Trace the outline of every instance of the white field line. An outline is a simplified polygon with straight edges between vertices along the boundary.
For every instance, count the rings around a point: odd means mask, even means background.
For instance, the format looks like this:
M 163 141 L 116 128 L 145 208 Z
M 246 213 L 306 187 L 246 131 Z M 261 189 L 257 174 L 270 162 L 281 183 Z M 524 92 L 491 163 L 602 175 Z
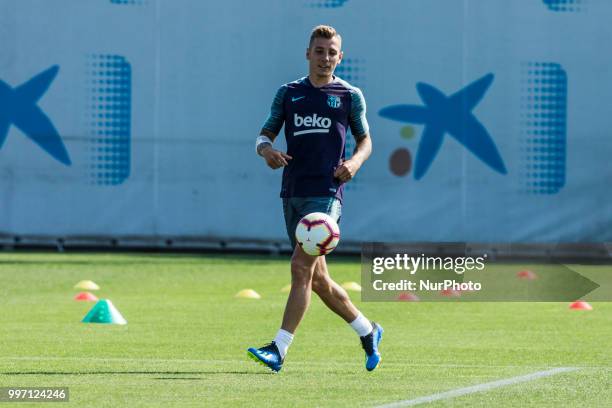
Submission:
M 525 375 L 476 385 L 452 390 L 421 397 L 409 400 L 405 400 L 379 406 L 376 408 L 387 408 L 406 407 L 429 403 L 435 401 L 448 399 L 474 393 L 486 391 L 497 388 L 520 383 L 536 380 L 545 377 L 567 372 L 575 371 L 579 369 L 578 367 L 560 367 L 558 368 L 533 373 Z

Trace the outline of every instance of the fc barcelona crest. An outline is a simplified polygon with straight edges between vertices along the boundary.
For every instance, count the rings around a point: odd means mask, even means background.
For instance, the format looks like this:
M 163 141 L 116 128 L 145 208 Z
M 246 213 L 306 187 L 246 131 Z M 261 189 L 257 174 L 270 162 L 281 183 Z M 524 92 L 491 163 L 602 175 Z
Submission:
M 332 108 L 339 108 L 341 105 L 341 100 L 339 96 L 332 95 L 328 95 L 327 104 Z

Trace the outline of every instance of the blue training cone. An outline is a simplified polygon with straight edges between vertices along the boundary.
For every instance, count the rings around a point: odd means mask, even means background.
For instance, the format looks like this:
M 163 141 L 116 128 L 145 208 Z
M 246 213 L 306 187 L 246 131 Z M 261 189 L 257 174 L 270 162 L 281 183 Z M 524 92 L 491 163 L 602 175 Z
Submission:
M 103 299 L 98 301 L 82 320 L 83 323 L 92 323 L 113 324 L 117 324 L 124 325 L 128 323 L 115 307 L 109 299 Z

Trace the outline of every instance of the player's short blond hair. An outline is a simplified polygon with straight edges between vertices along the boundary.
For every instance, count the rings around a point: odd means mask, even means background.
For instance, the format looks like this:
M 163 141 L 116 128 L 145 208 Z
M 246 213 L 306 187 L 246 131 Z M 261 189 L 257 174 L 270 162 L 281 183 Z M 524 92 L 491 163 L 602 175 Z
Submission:
M 311 33 L 309 44 L 309 48 L 311 47 L 313 42 L 315 38 L 320 38 L 331 39 L 337 37 L 341 43 L 342 39 L 341 36 L 333 27 L 325 25 L 319 25 L 314 27 Z

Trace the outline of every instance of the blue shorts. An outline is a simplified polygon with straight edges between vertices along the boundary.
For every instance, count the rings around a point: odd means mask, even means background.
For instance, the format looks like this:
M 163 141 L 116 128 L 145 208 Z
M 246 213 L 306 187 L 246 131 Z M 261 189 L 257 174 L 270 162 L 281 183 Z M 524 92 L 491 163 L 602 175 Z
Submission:
M 292 248 L 296 247 L 295 232 L 298 222 L 307 214 L 315 212 L 320 212 L 328 214 L 339 224 L 341 215 L 341 201 L 335 197 L 330 197 L 324 196 L 322 197 L 297 197 L 283 198 L 283 209 L 287 232 Z

